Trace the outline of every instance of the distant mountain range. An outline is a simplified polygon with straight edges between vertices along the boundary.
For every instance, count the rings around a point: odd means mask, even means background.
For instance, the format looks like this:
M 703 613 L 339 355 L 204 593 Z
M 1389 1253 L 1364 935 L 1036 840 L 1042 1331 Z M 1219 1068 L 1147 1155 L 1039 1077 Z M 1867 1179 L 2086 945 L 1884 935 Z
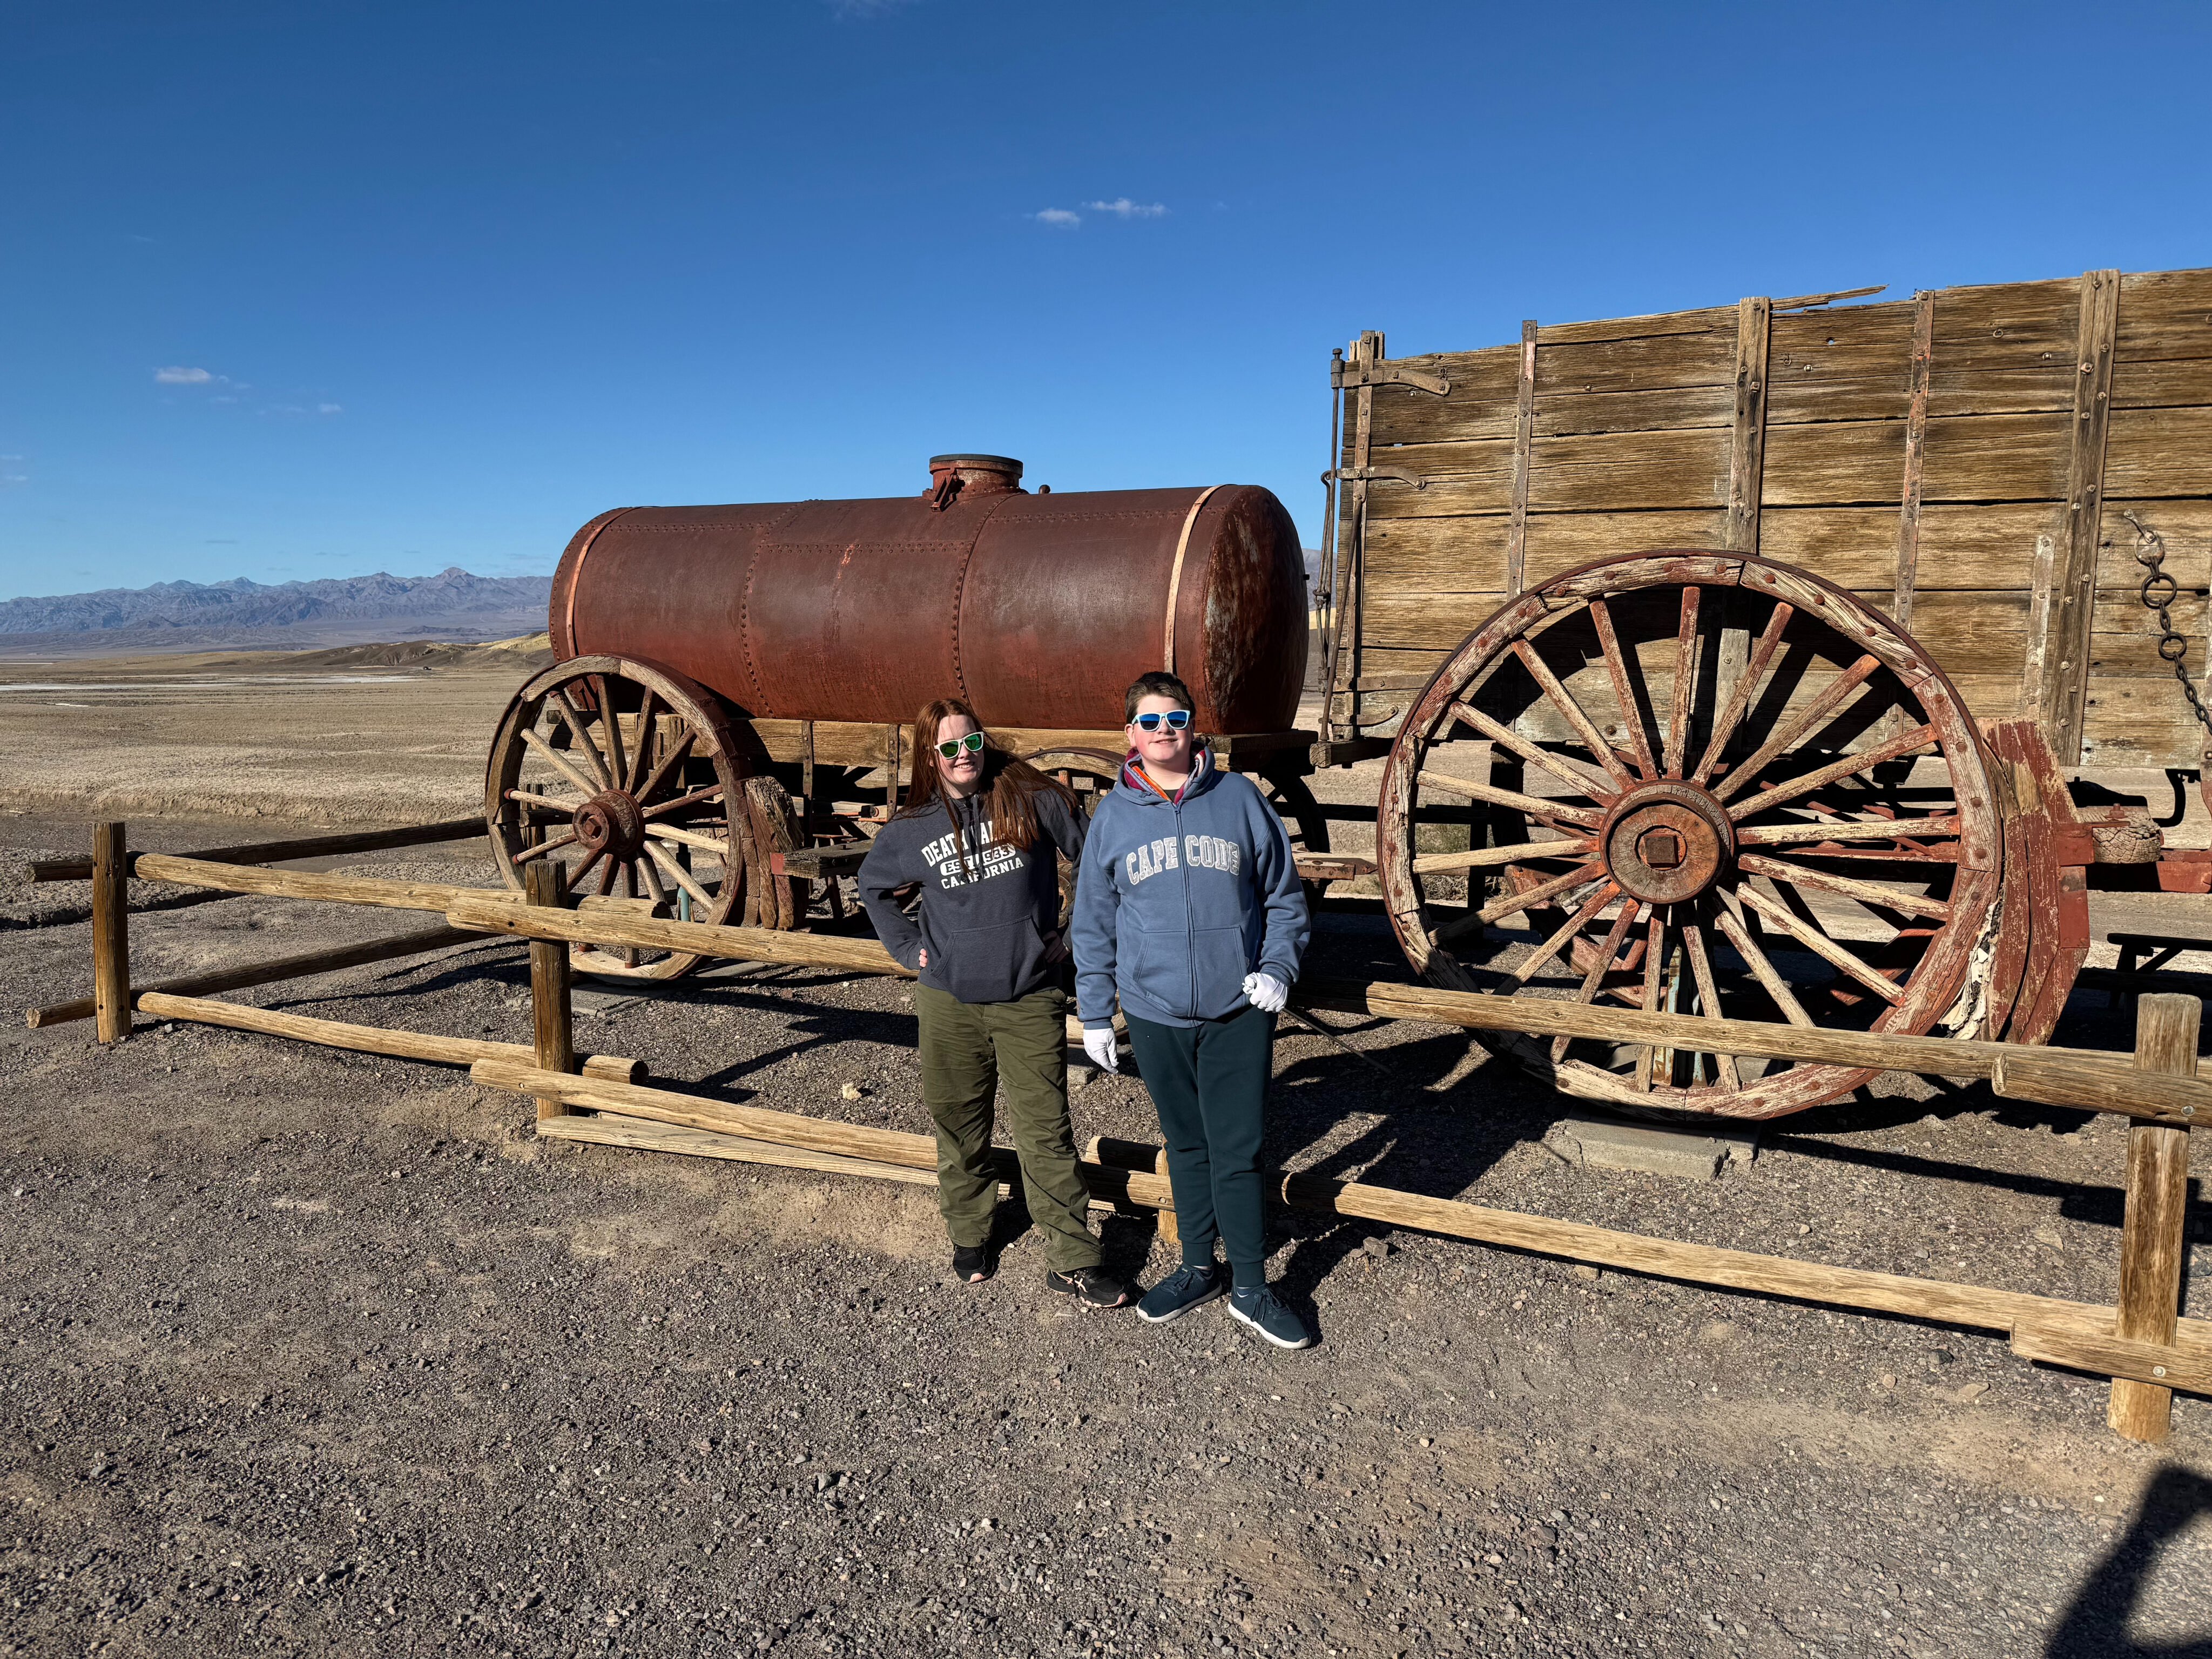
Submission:
M 264 585 L 242 578 L 211 584 L 173 580 L 143 588 L 0 600 L 0 649 L 13 656 L 36 650 L 119 654 L 177 650 L 307 647 L 409 639 L 487 639 L 544 629 L 550 590 L 550 577 L 484 578 L 452 566 L 433 576 L 400 577 L 380 572 L 367 576 Z

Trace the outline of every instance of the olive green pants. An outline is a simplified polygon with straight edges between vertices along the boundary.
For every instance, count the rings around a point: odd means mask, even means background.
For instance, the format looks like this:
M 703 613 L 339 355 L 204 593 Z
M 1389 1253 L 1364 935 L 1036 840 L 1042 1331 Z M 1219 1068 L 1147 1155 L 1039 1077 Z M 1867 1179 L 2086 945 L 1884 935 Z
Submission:
M 1089 1194 L 1078 1170 L 1066 1090 L 1066 994 L 1049 988 L 1006 1003 L 964 1004 L 944 991 L 917 983 L 915 994 L 924 1097 L 934 1125 L 939 1152 L 939 1206 L 955 1246 L 980 1247 L 989 1240 L 1000 1179 L 991 1155 L 994 1100 L 1003 1083 L 1009 1124 L 1030 1216 L 1043 1237 L 1048 1268 L 1062 1273 L 1100 1264 L 1100 1247 L 1087 1226 Z

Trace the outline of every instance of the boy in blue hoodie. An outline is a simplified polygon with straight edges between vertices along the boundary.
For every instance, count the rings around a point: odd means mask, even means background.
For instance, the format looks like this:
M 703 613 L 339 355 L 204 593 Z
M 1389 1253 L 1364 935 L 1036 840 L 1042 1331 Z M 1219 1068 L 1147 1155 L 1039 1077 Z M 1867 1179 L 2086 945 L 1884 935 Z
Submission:
M 1149 1322 L 1170 1321 L 1224 1293 L 1213 1249 L 1218 1235 L 1230 1260 L 1229 1312 L 1279 1347 L 1304 1348 L 1313 1337 L 1266 1284 L 1260 1156 L 1275 1017 L 1285 1006 L 1309 935 L 1309 916 L 1289 838 L 1278 815 L 1248 778 L 1218 771 L 1191 729 L 1192 697 L 1174 674 L 1143 674 L 1125 695 L 1129 750 L 1115 787 L 1097 809 L 1083 846 L 1071 931 L 1085 1051 L 1103 1069 L 1117 1070 L 1112 1023 L 1117 995 L 1136 1059 L 1161 1121 L 1184 1257 L 1180 1269 L 1142 1297 L 1138 1312 Z

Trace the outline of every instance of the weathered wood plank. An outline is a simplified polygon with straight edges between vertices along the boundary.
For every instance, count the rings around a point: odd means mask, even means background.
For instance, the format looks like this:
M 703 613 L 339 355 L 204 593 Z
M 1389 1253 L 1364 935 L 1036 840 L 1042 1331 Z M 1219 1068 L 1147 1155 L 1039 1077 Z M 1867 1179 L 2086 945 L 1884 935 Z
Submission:
M 2078 335 L 2081 279 L 2076 277 L 2038 282 L 1961 287 L 1940 290 L 1934 346 L 1936 359 L 1965 368 L 2020 369 L 2055 363 L 2072 367 Z
M 1962 416 L 1929 420 L 1922 496 L 1923 502 L 2051 500 L 2063 495 L 2069 448 L 2065 421 L 2048 415 Z M 1767 436 L 1765 496 L 1770 506 L 1883 503 L 1894 507 L 1904 468 L 1906 421 L 1902 420 L 1773 427 Z
M 2120 410 L 2112 414 L 2100 483 L 2105 496 L 2146 498 L 2212 495 L 2212 407 Z
M 2017 588 L 2024 592 L 2032 586 L 2035 538 L 2039 534 L 2054 534 L 2063 521 L 2063 511 L 2051 503 L 1938 504 L 1923 507 L 1919 517 L 1915 590 Z M 1789 507 L 1768 506 L 1762 518 L 1762 556 L 1804 567 L 1844 586 L 1860 590 L 1875 590 L 1891 572 L 1898 514 L 1895 506 Z
M 1890 615 L 1900 628 L 1911 629 L 1919 554 L 1926 424 L 1928 415 L 1935 295 L 1926 293 L 1915 297 L 1910 368 L 1911 394 L 1906 414 L 1904 477 L 1895 544 L 1895 573 Z
M 1508 596 L 1516 596 L 1524 590 L 1526 531 L 1531 483 L 1538 325 L 1534 318 L 1523 321 L 1516 384 L 1516 404 L 1510 499 L 1504 585 Z
M 1733 412 L 1726 498 L 1727 522 L 1724 544 L 1731 550 L 1756 555 L 1759 545 L 1759 516 L 1763 501 L 1762 477 L 1766 424 L 1766 398 L 1771 305 L 1764 297 L 1748 297 L 1740 301 L 1733 374 Z
M 2212 267 L 2183 270 L 2132 274 L 2121 277 L 2121 298 L 2115 343 L 2116 356 L 2122 362 L 2185 358 L 2212 359 Z
M 2124 1340 L 2170 1346 L 2174 1342 L 2184 1261 L 2191 1128 L 2135 1122 L 2129 1131 L 2115 1336 Z M 2140 998 L 2135 1063 L 2137 1073 L 2196 1079 L 2202 1003 L 2197 998 L 2176 994 L 2149 994 Z M 2171 1390 L 2157 1384 L 2120 1378 L 2112 1383 L 2108 1410 L 2109 1425 L 2129 1438 L 2162 1441 L 2168 1433 Z
M 2070 428 L 2064 496 L 2069 517 L 2054 565 L 2048 635 L 2043 645 L 2045 672 L 2041 719 L 2053 753 L 2062 768 L 2080 761 L 2087 686 L 2095 572 L 2103 500 L 2118 285 L 2117 271 L 2091 271 L 2081 280 L 2077 389 Z M 2128 494 L 2156 494 L 2158 490 L 2134 488 Z M 2165 411 L 2138 411 L 2138 415 L 2161 416 Z

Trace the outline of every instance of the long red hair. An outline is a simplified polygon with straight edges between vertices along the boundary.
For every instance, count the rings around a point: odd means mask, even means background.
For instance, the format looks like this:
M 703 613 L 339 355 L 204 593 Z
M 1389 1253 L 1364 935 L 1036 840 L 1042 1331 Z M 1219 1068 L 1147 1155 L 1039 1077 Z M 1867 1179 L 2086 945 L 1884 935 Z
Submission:
M 986 732 L 983 780 L 978 792 L 986 802 L 993 842 L 1028 851 L 1034 843 L 1037 833 L 1036 798 L 1048 791 L 1060 797 L 1072 813 L 1080 811 L 1072 790 L 1003 749 Z M 955 715 L 966 717 L 980 731 L 985 729 L 970 708 L 960 698 L 939 698 L 925 704 L 913 724 L 909 752 L 913 760 L 911 781 L 901 817 L 914 817 L 941 805 L 949 822 L 952 820 L 951 798 L 945 790 L 934 750 L 940 723 Z

